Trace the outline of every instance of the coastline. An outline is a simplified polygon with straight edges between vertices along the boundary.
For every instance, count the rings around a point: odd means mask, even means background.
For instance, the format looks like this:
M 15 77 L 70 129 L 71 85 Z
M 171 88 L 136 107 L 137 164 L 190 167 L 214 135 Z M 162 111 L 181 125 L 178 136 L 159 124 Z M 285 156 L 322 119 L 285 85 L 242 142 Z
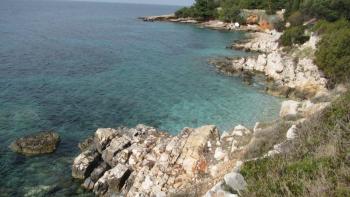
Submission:
M 333 90 L 327 90 L 325 80 L 310 57 L 297 56 L 304 50 L 315 49 L 317 41 L 317 36 L 311 37 L 310 42 L 298 47 L 298 51 L 286 52 L 278 46 L 278 40 L 281 34 L 277 32 L 255 32 L 259 30 L 239 28 L 233 29 L 226 24 L 216 22 L 200 23 L 191 19 L 176 20 L 170 15 L 155 18 L 149 18 L 145 21 L 164 21 L 197 24 L 203 27 L 224 30 L 247 31 L 254 31 L 248 40 L 233 45 L 235 49 L 247 50 L 257 52 L 256 55 L 242 58 L 225 58 L 212 61 L 219 71 L 228 74 L 242 74 L 246 73 L 250 75 L 263 74 L 268 85 L 266 92 L 270 94 L 294 99 L 284 101 L 281 107 L 279 119 L 272 123 L 256 123 L 254 128 L 246 128 L 242 125 L 238 125 L 230 131 L 220 134 L 215 126 L 209 125 L 194 129 L 185 127 L 180 134 L 173 136 L 151 127 L 139 125 L 135 128 L 98 129 L 93 137 L 87 140 L 81 154 L 73 162 L 73 177 L 84 180 L 83 187 L 88 190 L 92 190 L 97 196 L 106 196 L 118 193 L 128 196 L 136 196 L 149 195 L 166 196 L 172 194 L 187 194 L 212 196 L 229 193 L 222 188 L 228 187 L 237 193 L 242 189 L 229 180 L 238 180 L 240 167 L 244 161 L 272 156 L 283 152 L 284 143 L 288 140 L 293 140 L 297 129 L 303 122 L 326 108 L 342 93 L 347 90 L 343 87 L 339 86 Z M 270 130 L 280 130 L 279 137 L 265 150 L 265 154 L 261 157 L 251 154 L 252 150 L 256 147 L 259 141 L 259 136 L 271 134 Z

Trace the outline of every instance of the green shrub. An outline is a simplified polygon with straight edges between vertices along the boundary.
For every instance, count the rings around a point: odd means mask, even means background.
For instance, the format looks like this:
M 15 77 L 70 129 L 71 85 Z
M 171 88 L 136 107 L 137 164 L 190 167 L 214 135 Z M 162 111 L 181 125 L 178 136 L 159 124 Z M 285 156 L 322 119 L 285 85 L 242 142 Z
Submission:
M 292 26 L 299 26 L 303 24 L 304 18 L 303 14 L 299 11 L 297 11 L 295 12 L 288 17 L 288 22 L 290 22 Z
M 327 23 L 323 22 L 318 26 L 318 30 L 323 33 L 321 41 L 318 44 L 317 50 L 315 54 L 316 58 L 315 62 L 318 66 L 333 83 L 344 82 L 349 80 L 350 76 L 350 22 L 343 20 L 333 23 Z
M 302 44 L 309 40 L 309 36 L 306 36 L 305 33 L 305 27 L 301 26 L 297 26 L 295 27 L 291 27 L 285 30 L 285 31 L 281 37 L 280 41 L 283 46 L 290 46 L 294 44 Z

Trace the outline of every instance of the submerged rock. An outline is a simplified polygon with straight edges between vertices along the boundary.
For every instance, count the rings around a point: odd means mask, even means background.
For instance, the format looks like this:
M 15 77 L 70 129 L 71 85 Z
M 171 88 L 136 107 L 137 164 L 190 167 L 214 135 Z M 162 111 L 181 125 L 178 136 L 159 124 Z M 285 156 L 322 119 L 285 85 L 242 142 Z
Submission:
M 58 134 L 54 132 L 49 131 L 46 131 L 37 133 L 21 138 L 20 138 L 11 143 L 10 148 L 15 152 L 22 154 L 32 156 L 30 155 L 35 155 L 51 153 L 55 151 L 60 141 L 60 138 Z

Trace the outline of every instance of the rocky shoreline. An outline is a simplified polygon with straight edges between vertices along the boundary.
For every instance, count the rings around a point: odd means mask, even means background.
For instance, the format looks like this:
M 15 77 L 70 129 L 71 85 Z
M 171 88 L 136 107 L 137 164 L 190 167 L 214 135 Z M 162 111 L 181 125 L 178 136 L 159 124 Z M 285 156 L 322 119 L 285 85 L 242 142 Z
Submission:
M 287 150 L 283 146 L 295 137 L 299 126 L 313 115 L 320 112 L 327 107 L 342 93 L 346 91 L 345 87 L 339 86 L 332 90 L 326 88 L 327 82 L 323 75 L 313 63 L 312 58 L 318 39 L 317 35 L 312 35 L 310 41 L 289 51 L 279 47 L 278 43 L 281 33 L 272 31 L 258 32 L 250 34 L 249 39 L 231 46 L 237 49 L 258 52 L 249 57 L 217 59 L 211 61 L 219 71 L 230 75 L 243 74 L 250 76 L 258 74 L 264 75 L 267 85 L 267 92 L 273 94 L 296 99 L 283 101 L 280 112 L 280 119 L 272 123 L 256 123 L 255 127 L 249 129 L 240 125 L 227 132 L 220 133 L 214 125 L 208 125 L 198 128 L 185 128 L 175 136 L 144 125 L 139 125 L 134 128 L 110 128 L 98 129 L 93 136 L 79 145 L 82 152 L 74 161 L 72 167 L 72 176 L 83 181 L 83 187 L 99 196 L 171 196 L 179 195 L 212 197 L 217 196 L 238 196 L 245 188 L 246 184 L 243 177 L 239 173 L 240 166 L 247 160 L 269 157 Z M 267 147 L 263 155 L 256 156 L 250 153 L 252 149 L 260 149 L 259 142 L 263 136 L 274 138 L 277 134 L 281 136 Z M 164 16 L 141 18 L 146 21 L 167 21 L 200 24 L 192 19 L 176 19 L 173 14 Z

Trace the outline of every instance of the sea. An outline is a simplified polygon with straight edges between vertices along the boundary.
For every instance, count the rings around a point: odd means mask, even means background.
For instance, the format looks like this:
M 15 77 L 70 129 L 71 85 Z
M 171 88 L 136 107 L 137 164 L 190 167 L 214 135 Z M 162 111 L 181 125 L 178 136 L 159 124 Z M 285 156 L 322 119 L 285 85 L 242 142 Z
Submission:
M 196 127 L 209 124 L 217 125 L 222 133 L 239 124 L 251 127 L 258 121 L 270 121 L 277 118 L 281 99 L 265 94 L 259 81 L 247 86 L 240 78 L 220 74 L 208 62 L 211 58 L 239 56 L 245 56 L 250 54 L 226 48 L 233 42 L 245 38 L 245 33 L 211 30 L 192 25 L 163 22 L 144 22 L 137 18 L 141 16 L 158 15 L 171 13 L 180 8 L 175 6 L 147 5 L 94 2 L 46 0 L 0 0 L 0 192 L 0 196 L 91 196 L 91 193 L 84 191 L 80 187 L 81 182 L 71 179 L 71 165 L 74 158 L 79 154 L 78 143 L 93 134 L 97 128 L 121 127 L 122 126 L 133 127 L 140 123 L 153 126 L 176 136 L 184 127 Z M 57 131 L 61 137 L 61 142 L 56 152 L 52 154 L 33 157 L 26 157 L 13 153 L 8 147 L 13 140 L 39 131 Z

